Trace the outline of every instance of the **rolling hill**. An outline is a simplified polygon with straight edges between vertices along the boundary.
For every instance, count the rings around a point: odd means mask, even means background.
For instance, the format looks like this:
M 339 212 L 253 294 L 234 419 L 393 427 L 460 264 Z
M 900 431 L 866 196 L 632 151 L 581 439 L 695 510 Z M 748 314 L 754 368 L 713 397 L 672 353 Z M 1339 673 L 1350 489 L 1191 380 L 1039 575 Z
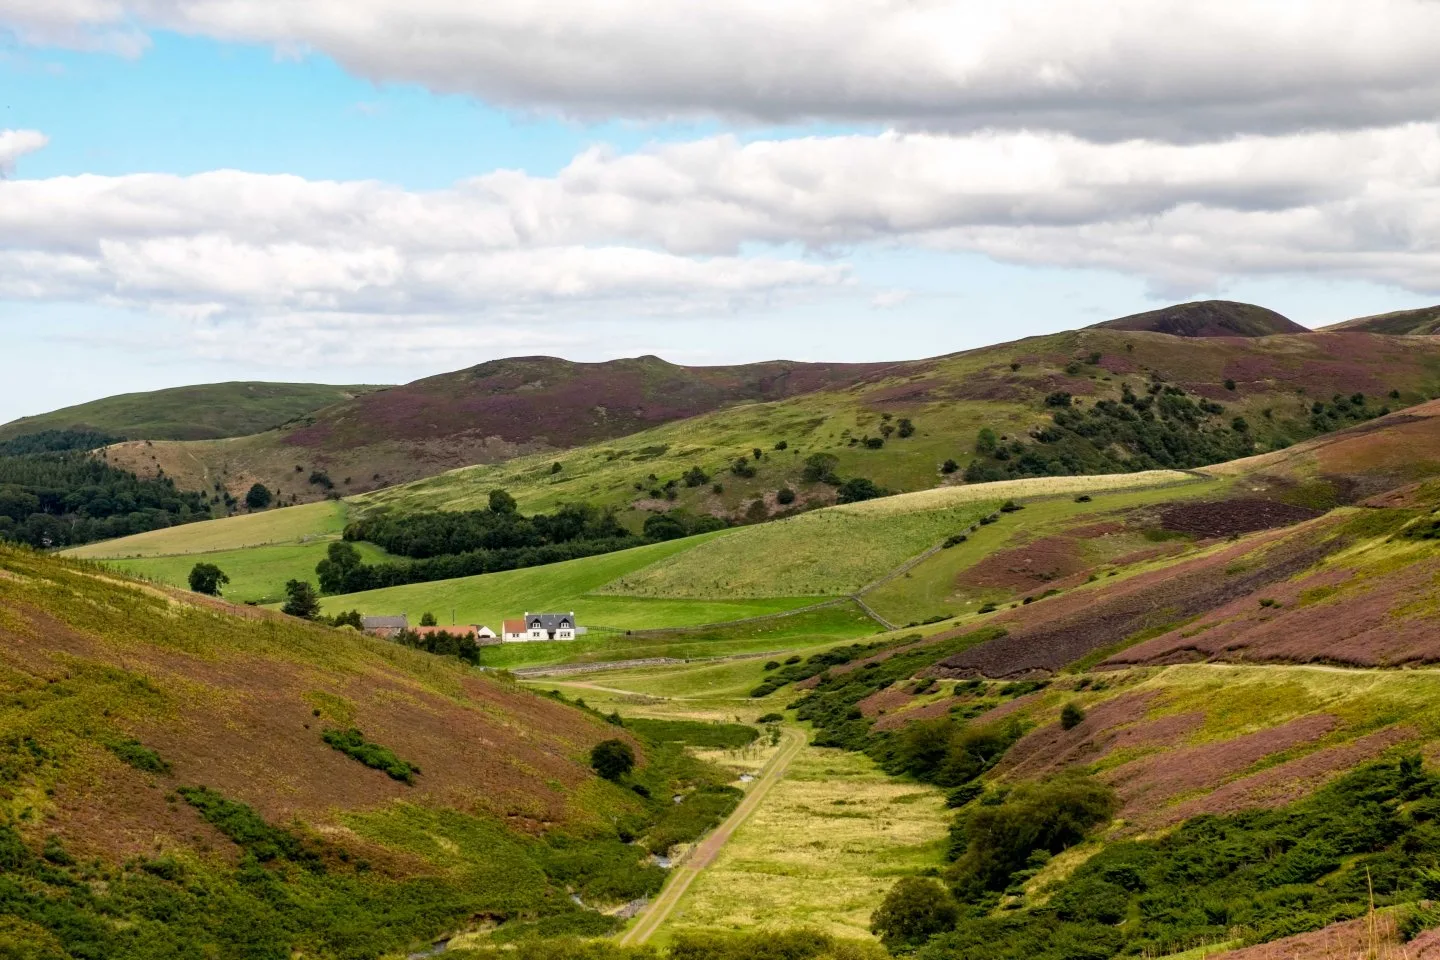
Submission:
M 325 407 L 381 391 L 384 387 L 256 382 L 235 382 L 181 387 L 148 392 L 120 395 L 20 419 L 0 426 L 0 441 L 50 430 L 92 431 L 136 441 L 189 441 L 245 436 L 268 430 Z
M 699 833 L 686 804 L 713 804 L 704 790 L 728 778 L 668 747 L 636 739 L 598 717 L 471 671 L 458 663 L 362 636 L 117 579 L 88 564 L 0 548 L 0 811 L 1 942 L 12 955 L 34 957 L 284 956 L 373 957 L 426 947 L 442 934 L 509 921 L 594 933 L 613 929 L 617 922 L 569 898 L 610 905 L 653 893 L 664 874 L 642 858 Z M 640 759 L 634 790 L 597 778 L 587 763 L 592 745 L 618 736 L 632 744 Z
M 884 368 L 883 364 L 810 364 L 779 361 L 728 367 L 683 367 L 652 357 L 583 364 L 543 356 L 498 360 L 398 387 L 357 396 L 306 415 L 280 429 L 241 438 L 206 442 L 157 444 L 125 443 L 107 448 L 111 462 L 142 473 L 163 470 L 189 489 L 211 489 L 218 483 L 238 497 L 257 481 L 299 502 L 323 498 L 333 489 L 349 494 L 427 476 L 468 464 L 497 462 L 526 454 L 551 453 L 592 441 L 613 438 L 740 403 L 778 399 L 852 381 Z M 316 471 L 326 474 L 329 484 L 309 481 Z
M 509 490 L 527 510 L 548 510 L 563 502 L 583 501 L 622 509 L 635 527 L 651 512 L 679 508 L 753 521 L 787 513 L 775 494 L 788 487 L 801 507 L 834 501 L 833 486 L 807 478 L 807 459 L 822 454 L 838 477 L 864 476 L 890 491 L 915 491 L 958 482 L 977 453 L 978 432 L 989 427 L 1009 461 L 986 458 L 987 470 L 1015 469 L 1028 451 L 1053 459 L 1036 472 L 1101 472 L 1171 466 L 1192 467 L 1286 446 L 1376 414 L 1440 395 L 1440 343 L 1393 337 L 1315 333 L 1247 338 L 1193 337 L 1094 328 L 993 346 L 875 373 L 843 389 L 827 389 L 780 401 L 739 406 L 564 452 L 478 465 L 356 497 L 360 509 L 474 509 L 495 487 Z M 1087 416 L 1106 400 L 1121 402 L 1127 385 L 1138 394 L 1180 389 L 1191 403 L 1211 405 L 1179 433 L 1122 451 L 1072 434 L 1042 443 L 1062 396 L 1088 420 L 1079 429 L 1112 428 Z M 1174 441 L 1198 446 L 1176 457 L 1167 453 Z M 706 481 L 691 485 L 684 475 L 698 466 Z M 954 461 L 957 473 L 941 472 L 946 460 Z

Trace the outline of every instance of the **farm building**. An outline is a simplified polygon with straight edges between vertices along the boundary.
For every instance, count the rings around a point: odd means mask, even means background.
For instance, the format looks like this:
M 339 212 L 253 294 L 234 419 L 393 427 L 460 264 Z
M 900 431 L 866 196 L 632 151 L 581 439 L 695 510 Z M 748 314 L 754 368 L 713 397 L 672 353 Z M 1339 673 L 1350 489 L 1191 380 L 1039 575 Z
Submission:
M 532 613 L 526 612 L 522 618 L 505 620 L 503 624 L 502 635 L 503 642 L 517 642 L 559 640 L 572 640 L 585 631 L 576 624 L 575 613 Z
M 361 618 L 362 628 L 364 632 L 378 635 L 384 637 L 389 637 L 402 630 L 408 629 L 408 616 L 403 614 L 398 616 L 365 616 Z

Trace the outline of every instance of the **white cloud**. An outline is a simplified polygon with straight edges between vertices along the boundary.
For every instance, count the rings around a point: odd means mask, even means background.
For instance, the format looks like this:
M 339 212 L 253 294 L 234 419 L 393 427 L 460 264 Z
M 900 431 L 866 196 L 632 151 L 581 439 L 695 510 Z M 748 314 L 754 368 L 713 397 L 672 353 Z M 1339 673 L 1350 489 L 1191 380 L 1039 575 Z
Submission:
M 1440 293 L 1440 126 L 1419 124 L 1380 130 L 1241 138 L 1191 146 L 1139 141 L 1098 144 L 1058 134 L 898 134 L 804 138 L 746 143 L 724 136 L 621 154 L 599 148 L 583 154 L 553 178 L 500 170 L 436 191 L 412 191 L 373 181 L 338 182 L 220 170 L 196 175 L 82 176 L 0 182 L 0 298 L 59 302 L 97 302 L 207 322 L 309 317 L 318 331 L 367 317 L 443 326 L 447 322 L 544 325 L 594 312 L 635 317 L 711 316 L 785 298 L 845 295 L 881 308 L 901 306 L 905 291 L 863 289 L 836 254 L 860 247 L 902 246 L 977 252 L 1011 263 L 1102 268 L 1145 278 L 1158 291 L 1193 293 L 1239 277 L 1315 273 Z M 22 143 L 20 135 L 0 133 L 0 143 Z
M 0 175 L 7 175 L 13 171 L 15 163 L 22 156 L 40 150 L 48 144 L 48 138 L 37 131 L 29 130 L 0 130 Z
M 872 297 L 870 303 L 873 308 L 880 310 L 892 309 L 901 305 L 908 301 L 912 295 L 911 291 L 899 288 L 880 291 Z
M 744 0 L 707 4 L 659 0 L 486 0 L 0 0 L 0 22 L 32 42 L 65 42 L 137 52 L 144 39 L 133 25 L 272 44 L 288 54 L 313 48 L 372 81 L 418 82 L 436 91 L 469 94 L 496 104 L 587 117 L 721 116 L 786 122 L 813 118 L 954 130 L 993 128 L 1058 129 L 1106 138 L 1141 136 L 1185 141 L 1229 134 L 1390 125 L 1432 119 L 1440 109 L 1440 67 L 1431 42 L 1440 32 L 1440 5 L 1428 0 L 1211 0 L 919 0 Z

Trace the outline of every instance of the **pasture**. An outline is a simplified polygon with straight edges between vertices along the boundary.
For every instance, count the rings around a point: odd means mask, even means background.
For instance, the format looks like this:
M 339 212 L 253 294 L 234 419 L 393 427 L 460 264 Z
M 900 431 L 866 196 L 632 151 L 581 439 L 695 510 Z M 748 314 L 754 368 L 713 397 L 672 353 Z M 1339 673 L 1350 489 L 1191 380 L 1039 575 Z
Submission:
M 107 565 L 123 572 L 183 588 L 188 587 L 188 576 L 195 564 L 202 562 L 216 564 L 230 579 L 230 583 L 223 587 L 223 597 L 234 602 L 269 604 L 282 602 L 284 598 L 283 586 L 290 579 L 316 581 L 315 566 L 326 556 L 331 540 L 317 540 L 301 544 L 281 544 L 207 553 L 107 560 Z M 365 563 L 377 563 L 392 559 L 386 551 L 368 542 L 354 544 Z
M 347 505 L 338 501 L 323 501 L 297 506 L 275 509 L 162 529 L 113 540 L 90 544 L 67 551 L 66 555 L 84 559 L 103 559 L 152 557 L 240 550 L 244 548 L 286 543 L 297 543 L 316 538 L 335 538 L 343 531 L 347 516 Z

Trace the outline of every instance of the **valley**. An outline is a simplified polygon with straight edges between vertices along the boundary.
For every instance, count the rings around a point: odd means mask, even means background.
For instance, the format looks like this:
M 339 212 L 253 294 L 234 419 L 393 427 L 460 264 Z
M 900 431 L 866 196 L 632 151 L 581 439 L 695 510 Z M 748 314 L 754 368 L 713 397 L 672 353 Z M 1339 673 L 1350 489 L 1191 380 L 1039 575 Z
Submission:
M 0 810 L 0 932 L 37 957 L 170 957 L 188 942 L 227 956 L 250 938 L 272 954 L 401 958 L 444 944 L 441 956 L 527 960 L 728 960 L 783 948 L 788 959 L 1031 960 L 1266 956 L 1260 948 L 1341 960 L 1350 949 L 1432 951 L 1436 914 L 1440 636 L 1435 630 L 1440 419 L 1429 339 L 1390 334 L 1265 332 L 1273 317 L 1220 304 L 877 371 L 826 369 L 816 390 L 711 409 L 627 433 L 350 496 L 273 507 L 47 552 L 0 546 Z M 479 644 L 471 659 L 357 631 L 361 615 L 492 626 L 539 609 L 574 612 L 579 638 Z M 321 561 L 392 570 L 457 556 L 492 571 L 319 596 L 308 620 L 279 612 L 290 580 L 318 583 Z M 186 588 L 201 562 L 228 575 L 216 598 Z M 1079 472 L 1010 476 L 1057 463 L 1069 455 Z M 1196 452 L 1233 449 L 1244 455 L 1213 463 Z

